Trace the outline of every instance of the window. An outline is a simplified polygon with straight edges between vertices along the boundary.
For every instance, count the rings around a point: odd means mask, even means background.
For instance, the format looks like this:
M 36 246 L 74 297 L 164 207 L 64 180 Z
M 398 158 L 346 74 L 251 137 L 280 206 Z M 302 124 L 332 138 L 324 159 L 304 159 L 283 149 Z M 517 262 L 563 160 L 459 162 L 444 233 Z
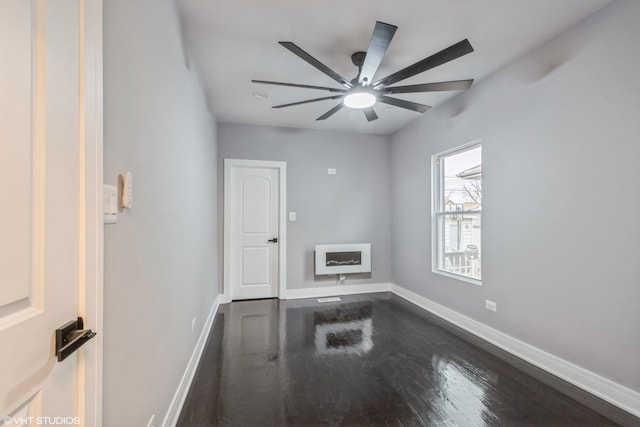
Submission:
M 476 141 L 457 148 L 432 156 L 433 172 L 432 187 L 433 201 L 433 271 L 481 285 L 481 223 L 482 201 L 482 172 L 481 143 Z

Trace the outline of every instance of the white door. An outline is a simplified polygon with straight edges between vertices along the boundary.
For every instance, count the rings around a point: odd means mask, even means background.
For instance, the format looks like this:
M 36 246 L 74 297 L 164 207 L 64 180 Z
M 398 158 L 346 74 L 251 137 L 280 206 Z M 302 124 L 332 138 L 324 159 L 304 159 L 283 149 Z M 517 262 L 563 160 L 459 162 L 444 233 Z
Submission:
M 0 344 L 0 421 L 4 425 L 28 425 L 81 424 L 83 395 L 76 392 L 83 386 L 77 351 L 62 362 L 57 361 L 55 349 L 55 329 L 76 318 L 79 313 L 79 281 L 83 281 L 85 252 L 80 249 L 87 239 L 84 181 L 86 152 L 82 142 L 84 126 L 83 57 L 82 36 L 83 2 L 76 0 L 1 0 L 0 5 L 0 197 L 2 204 L 0 211 Z
M 225 227 L 229 227 L 229 251 L 228 264 L 231 299 L 236 300 L 246 299 L 269 298 L 278 296 L 280 274 L 279 267 L 280 247 L 282 240 L 280 224 L 281 220 L 279 182 L 282 171 L 279 167 L 266 164 L 258 166 L 231 164 L 227 163 L 229 183 L 227 187 L 229 194 L 227 200 L 230 210 Z

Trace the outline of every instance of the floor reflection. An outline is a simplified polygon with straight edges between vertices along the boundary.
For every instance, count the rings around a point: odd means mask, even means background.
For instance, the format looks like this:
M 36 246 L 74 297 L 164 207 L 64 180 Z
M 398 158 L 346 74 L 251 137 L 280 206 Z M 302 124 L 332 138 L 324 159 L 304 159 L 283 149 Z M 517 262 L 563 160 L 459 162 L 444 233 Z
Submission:
M 321 356 L 350 355 L 361 355 L 370 351 L 373 347 L 372 304 L 356 304 L 344 304 L 334 307 L 314 311 L 314 341 L 317 354 Z
M 315 300 L 270 300 L 239 302 L 221 306 L 179 421 L 178 426 L 471 426 L 609 426 L 613 423 L 465 341 L 432 321 L 426 314 L 391 294 L 376 294 L 344 297 L 341 302 L 319 303 Z
M 485 397 L 485 393 L 493 384 L 487 379 L 495 377 L 491 374 L 487 375 L 477 369 L 470 369 L 435 353 L 432 357 L 431 364 L 433 369 L 432 378 L 437 391 L 431 398 L 434 405 L 440 408 L 444 417 L 456 425 L 478 426 L 499 424 L 499 419 L 488 408 L 489 401 Z

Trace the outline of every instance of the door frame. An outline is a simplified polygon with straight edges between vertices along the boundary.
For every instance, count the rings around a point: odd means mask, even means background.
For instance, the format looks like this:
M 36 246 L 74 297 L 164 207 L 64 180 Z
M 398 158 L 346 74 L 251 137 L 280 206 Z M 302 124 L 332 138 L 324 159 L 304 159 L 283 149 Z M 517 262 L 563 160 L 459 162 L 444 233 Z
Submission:
M 79 46 L 81 58 L 80 63 L 80 100 L 79 143 L 80 150 L 79 179 L 79 204 L 78 221 L 79 231 L 78 254 L 78 315 L 84 318 L 86 327 L 97 331 L 97 335 L 80 349 L 78 353 L 77 394 L 78 398 L 77 407 L 78 415 L 85 426 L 102 426 L 103 377 L 103 347 L 104 327 L 103 323 L 104 237 L 103 210 L 103 8 L 103 0 L 81 0 L 79 4 L 80 21 Z
M 230 264 L 231 232 L 231 172 L 233 168 L 264 168 L 277 169 L 279 172 L 278 184 L 279 194 L 279 220 L 278 251 L 279 255 L 278 266 L 278 299 L 286 299 L 286 215 L 286 162 L 282 161 L 251 160 L 245 159 L 231 159 L 225 158 L 224 163 L 224 209 L 223 226 L 224 234 L 223 261 L 223 289 L 221 303 L 227 303 L 231 302 Z

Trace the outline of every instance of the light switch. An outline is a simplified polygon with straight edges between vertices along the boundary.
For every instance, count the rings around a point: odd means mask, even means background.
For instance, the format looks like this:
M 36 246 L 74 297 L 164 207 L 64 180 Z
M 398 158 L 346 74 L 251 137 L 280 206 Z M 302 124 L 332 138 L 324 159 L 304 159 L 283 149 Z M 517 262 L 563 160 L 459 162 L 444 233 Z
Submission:
M 331 175 L 336 175 L 337 172 L 335 168 L 329 168 L 328 170 L 328 174 Z
M 112 185 L 106 185 L 106 183 L 103 187 L 103 222 L 106 224 L 112 224 L 117 223 L 118 219 L 118 208 L 117 191 L 117 187 Z
M 292 222 L 296 221 L 296 212 L 289 212 L 289 221 Z

